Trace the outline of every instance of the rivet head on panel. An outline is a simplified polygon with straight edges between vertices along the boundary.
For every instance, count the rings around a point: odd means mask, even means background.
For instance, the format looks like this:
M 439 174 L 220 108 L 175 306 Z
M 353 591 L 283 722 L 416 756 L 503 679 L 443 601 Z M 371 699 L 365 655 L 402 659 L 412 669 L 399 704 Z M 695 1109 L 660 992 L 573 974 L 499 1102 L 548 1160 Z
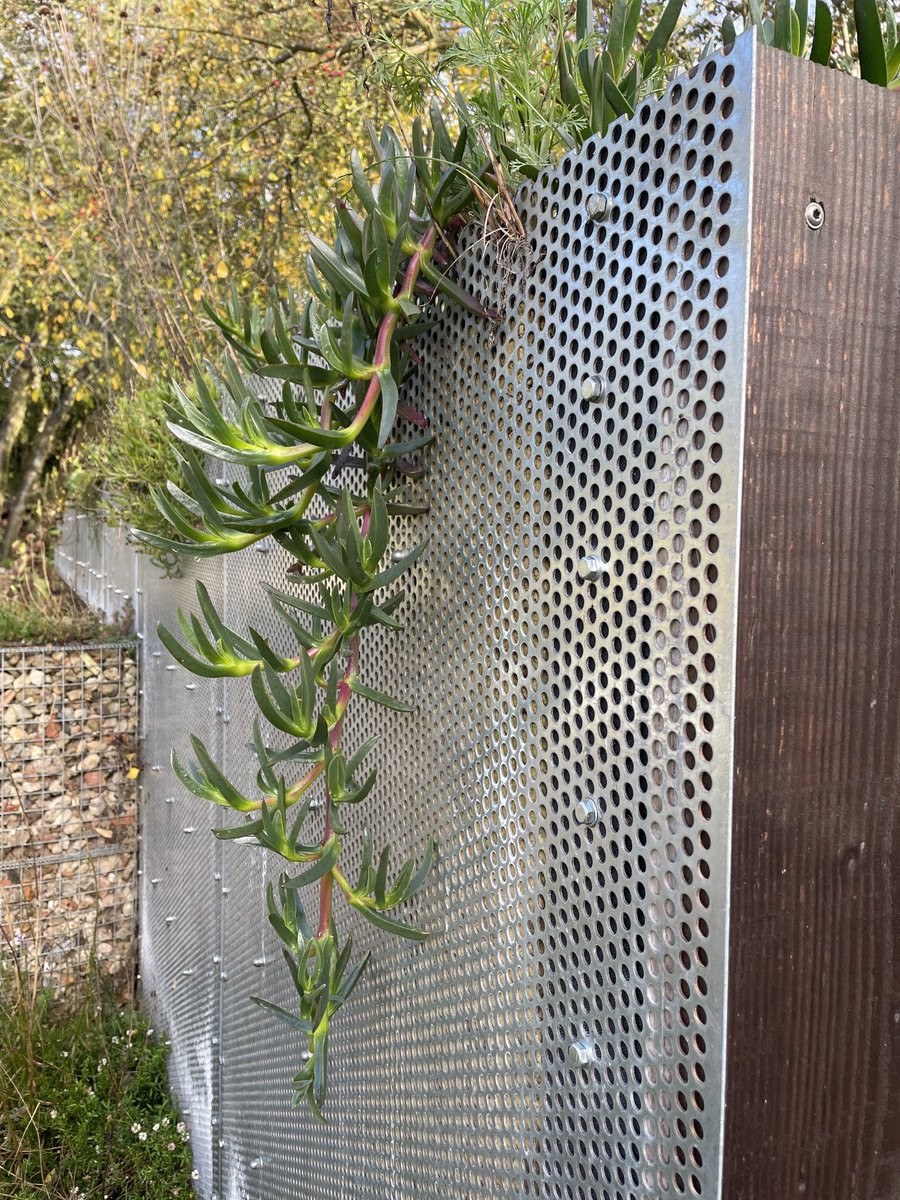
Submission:
M 599 817 L 599 810 L 596 801 L 591 798 L 577 800 L 573 810 L 575 819 L 578 824 L 592 827 L 598 823 Z
M 261 1157 L 257 1157 L 250 1160 L 249 1165 L 251 1169 L 257 1169 L 262 1166 L 263 1161 Z
M 595 582 L 600 578 L 603 566 L 602 561 L 599 556 L 591 554 L 583 557 L 579 560 L 577 567 L 577 574 L 579 579 L 588 582 Z
M 806 225 L 813 230 L 817 230 L 823 227 L 825 216 L 824 206 L 818 201 L 813 200 L 806 206 L 805 215 Z
M 587 214 L 590 219 L 594 221 L 603 221 L 609 216 L 612 208 L 610 197 L 604 193 L 592 193 L 587 196 L 585 205 Z
M 571 1069 L 584 1069 L 596 1062 L 596 1051 L 593 1041 L 583 1038 L 571 1044 L 567 1052 L 567 1063 Z
M 598 375 L 585 376 L 582 381 L 581 386 L 581 394 L 583 399 L 595 402 L 600 402 L 606 397 L 607 390 L 605 381 Z

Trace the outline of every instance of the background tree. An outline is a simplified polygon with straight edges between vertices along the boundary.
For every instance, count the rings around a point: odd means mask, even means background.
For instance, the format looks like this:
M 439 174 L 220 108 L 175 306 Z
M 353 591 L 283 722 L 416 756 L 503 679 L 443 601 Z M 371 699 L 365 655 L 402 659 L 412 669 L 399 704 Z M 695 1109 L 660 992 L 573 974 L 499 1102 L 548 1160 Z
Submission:
M 136 4 L 11 2 L 0 38 L 0 416 L 0 476 L 29 486 L 12 500 L 3 540 L 6 550 L 17 535 L 31 492 L 75 426 L 148 380 L 182 370 L 207 347 L 208 326 L 197 318 L 200 300 L 232 284 L 249 297 L 297 274 L 311 232 L 322 231 L 342 156 L 335 149 L 359 139 L 365 117 L 380 119 L 378 96 L 359 91 L 353 69 L 357 52 L 354 14 L 348 5 L 282 4 L 236 0 L 137 0 Z M 417 16 L 383 3 L 375 7 L 379 21 L 420 54 L 435 40 Z

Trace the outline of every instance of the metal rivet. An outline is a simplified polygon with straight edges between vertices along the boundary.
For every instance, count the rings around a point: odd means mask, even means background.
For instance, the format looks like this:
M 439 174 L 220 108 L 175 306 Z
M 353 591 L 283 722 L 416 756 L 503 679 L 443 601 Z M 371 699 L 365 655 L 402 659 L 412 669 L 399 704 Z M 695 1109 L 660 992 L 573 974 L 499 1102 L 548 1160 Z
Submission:
M 217 872 L 214 873 L 214 880 L 216 881 L 220 881 L 221 879 L 221 873 L 217 871 Z
M 593 1041 L 586 1039 L 580 1039 L 570 1045 L 567 1054 L 567 1061 L 570 1068 L 577 1069 L 583 1069 L 596 1062 L 596 1053 Z
M 594 582 L 598 580 L 602 573 L 603 566 L 602 561 L 599 556 L 591 554 L 583 557 L 579 560 L 577 567 L 577 574 L 579 579 L 589 582 Z
M 185 684 L 185 690 L 192 691 L 196 689 L 196 684 L 192 683 L 187 683 L 189 684 Z
M 165 804 L 174 804 L 176 798 L 172 797 L 166 797 L 164 801 Z
M 167 916 L 165 919 L 165 924 L 170 925 L 177 919 L 173 916 Z
M 813 230 L 818 230 L 824 225 L 825 214 L 823 205 L 817 201 L 813 200 L 806 206 L 805 215 L 805 219 L 809 228 Z
M 152 766 L 151 767 L 151 771 L 154 772 L 159 772 L 161 769 L 160 765 L 154 765 Z
M 391 552 L 391 562 L 398 563 L 406 557 L 407 551 L 400 549 L 398 549 Z
M 157 878 L 151 878 L 150 882 L 152 886 L 155 886 L 159 884 L 160 880 Z
M 586 202 L 586 209 L 589 219 L 595 221 L 603 221 L 609 216 L 612 208 L 610 197 L 604 193 L 593 193 L 588 195 Z
M 257 1157 L 250 1160 L 249 1165 L 250 1169 L 256 1169 L 261 1167 L 263 1161 L 261 1157 Z
M 595 402 L 599 402 L 603 400 L 607 393 L 605 381 L 598 375 L 585 376 L 582 381 L 581 386 L 581 395 L 583 399 Z
M 187 968 L 182 971 L 182 976 L 190 976 L 194 974 L 194 968 Z
M 253 966 L 259 968 L 260 968 L 266 965 L 268 960 L 264 957 L 253 960 Z
M 574 816 L 577 823 L 588 826 L 595 826 L 599 819 L 599 810 L 596 802 L 593 798 L 588 798 L 577 801 L 574 807 Z
M 168 671 L 175 671 L 178 667 L 174 664 L 168 664 L 165 669 Z

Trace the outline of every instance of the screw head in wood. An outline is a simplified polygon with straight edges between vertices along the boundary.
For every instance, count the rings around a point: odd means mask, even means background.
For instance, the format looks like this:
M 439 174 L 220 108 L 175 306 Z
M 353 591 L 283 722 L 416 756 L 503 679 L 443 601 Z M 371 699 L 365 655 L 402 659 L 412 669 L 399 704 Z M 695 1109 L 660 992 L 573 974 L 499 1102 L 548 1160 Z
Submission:
M 825 217 L 824 207 L 820 202 L 813 200 L 806 206 L 805 215 L 806 225 L 813 230 L 818 230 L 823 226 Z

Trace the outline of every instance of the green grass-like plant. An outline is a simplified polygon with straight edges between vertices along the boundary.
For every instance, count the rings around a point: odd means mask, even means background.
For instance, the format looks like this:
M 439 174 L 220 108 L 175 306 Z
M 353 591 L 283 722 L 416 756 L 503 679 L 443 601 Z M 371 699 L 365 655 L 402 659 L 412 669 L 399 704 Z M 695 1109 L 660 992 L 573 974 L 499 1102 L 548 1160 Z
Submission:
M 47 990 L 30 995 L 9 972 L 0 975 L 0 1200 L 169 1200 L 193 1196 L 191 1152 L 187 1132 L 172 1106 L 166 1072 L 167 1047 L 133 1008 L 119 1006 L 112 995 L 91 993 L 76 1000 L 55 998 Z

